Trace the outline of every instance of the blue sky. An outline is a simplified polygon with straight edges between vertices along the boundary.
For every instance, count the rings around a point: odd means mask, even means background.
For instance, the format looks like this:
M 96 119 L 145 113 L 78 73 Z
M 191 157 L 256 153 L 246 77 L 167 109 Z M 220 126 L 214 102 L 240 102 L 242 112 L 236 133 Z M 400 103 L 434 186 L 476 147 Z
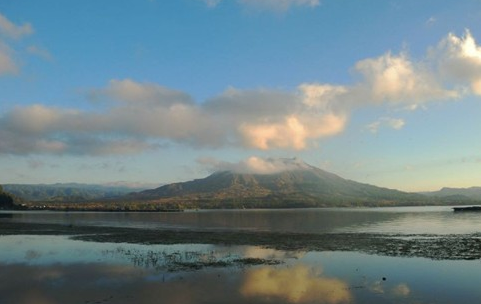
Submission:
M 403 0 L 184 0 L 173 1 L 145 0 L 101 1 L 19 0 L 0 2 L 0 183 L 54 183 L 59 182 L 157 184 L 201 178 L 214 171 L 229 168 L 243 168 L 256 172 L 272 171 L 280 167 L 277 158 L 299 158 L 310 164 L 357 181 L 409 191 L 435 190 L 444 186 L 457 187 L 481 186 L 481 119 L 481 45 L 481 1 Z

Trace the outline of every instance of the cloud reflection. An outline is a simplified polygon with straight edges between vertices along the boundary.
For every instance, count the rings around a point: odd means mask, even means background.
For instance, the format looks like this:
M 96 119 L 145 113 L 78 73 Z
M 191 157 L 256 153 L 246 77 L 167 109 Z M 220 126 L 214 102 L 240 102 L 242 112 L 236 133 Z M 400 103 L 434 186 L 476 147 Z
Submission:
M 323 277 L 320 272 L 316 273 L 305 266 L 302 265 L 291 268 L 285 269 L 278 269 L 270 267 L 264 267 L 252 270 L 247 273 L 245 277 L 245 282 L 241 288 L 241 292 L 244 296 L 253 298 L 262 297 L 272 297 L 286 300 L 290 303 L 309 303 L 313 302 L 330 304 L 347 303 L 351 302 L 352 298 L 348 285 L 343 281 L 338 279 Z
M 409 287 L 407 284 L 403 283 L 397 285 L 392 289 L 392 293 L 396 296 L 405 297 L 409 296 L 411 292 Z

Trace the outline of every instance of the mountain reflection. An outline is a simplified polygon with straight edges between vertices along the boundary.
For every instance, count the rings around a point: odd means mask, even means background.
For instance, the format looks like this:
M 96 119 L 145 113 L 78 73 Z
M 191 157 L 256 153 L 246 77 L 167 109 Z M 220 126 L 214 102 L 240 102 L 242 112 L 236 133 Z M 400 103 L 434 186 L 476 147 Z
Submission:
M 241 289 L 241 293 L 247 297 L 273 298 L 274 299 L 285 300 L 289 303 L 323 303 L 330 304 L 349 303 L 352 299 L 347 283 L 339 279 L 323 277 L 320 271 L 315 272 L 303 265 L 299 265 L 292 268 L 282 269 L 278 269 L 270 267 L 264 267 L 248 271 Z

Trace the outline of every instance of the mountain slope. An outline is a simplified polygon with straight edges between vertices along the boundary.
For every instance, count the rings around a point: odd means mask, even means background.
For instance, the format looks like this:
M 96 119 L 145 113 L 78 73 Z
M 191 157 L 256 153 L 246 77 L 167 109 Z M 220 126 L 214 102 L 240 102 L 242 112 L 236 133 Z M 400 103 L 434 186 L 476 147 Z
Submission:
M 130 198 L 136 200 L 157 200 L 162 203 L 171 201 L 210 204 L 215 204 L 221 207 L 234 205 L 244 207 L 294 207 L 372 205 L 407 204 L 425 199 L 423 195 L 407 193 L 360 183 L 344 179 L 336 175 L 303 163 L 298 166 L 282 172 L 267 174 L 236 173 L 229 171 L 217 172 L 205 178 L 191 181 L 171 184 L 154 189 L 131 194 Z

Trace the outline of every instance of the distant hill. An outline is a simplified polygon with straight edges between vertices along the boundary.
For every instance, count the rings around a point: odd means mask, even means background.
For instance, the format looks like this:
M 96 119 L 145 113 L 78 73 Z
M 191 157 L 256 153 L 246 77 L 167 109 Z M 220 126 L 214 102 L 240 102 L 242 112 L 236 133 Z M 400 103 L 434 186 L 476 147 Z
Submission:
M 61 183 L 57 184 L 6 184 L 2 186 L 4 190 L 18 197 L 27 201 L 58 202 L 75 202 L 110 198 L 123 196 L 129 193 L 143 190 L 146 188 L 134 188 L 123 186 L 113 186 L 95 185 L 71 183 Z
M 289 170 L 270 174 L 259 174 L 237 173 L 230 171 L 217 172 L 205 178 L 191 181 L 170 184 L 154 189 L 133 193 L 128 196 L 129 200 L 142 201 L 175 202 L 180 204 L 195 205 L 203 207 L 237 207 L 241 208 L 264 207 L 316 207 L 339 206 L 372 206 L 425 203 L 427 198 L 422 195 L 403 192 L 374 186 L 344 179 L 336 175 L 296 160 L 295 164 L 290 164 Z
M 453 199 L 464 200 L 469 201 L 467 200 L 481 201 L 481 187 L 459 188 L 451 188 L 445 187 L 440 190 L 432 192 L 423 192 L 422 194 L 432 197 L 435 197 L 443 199 Z

